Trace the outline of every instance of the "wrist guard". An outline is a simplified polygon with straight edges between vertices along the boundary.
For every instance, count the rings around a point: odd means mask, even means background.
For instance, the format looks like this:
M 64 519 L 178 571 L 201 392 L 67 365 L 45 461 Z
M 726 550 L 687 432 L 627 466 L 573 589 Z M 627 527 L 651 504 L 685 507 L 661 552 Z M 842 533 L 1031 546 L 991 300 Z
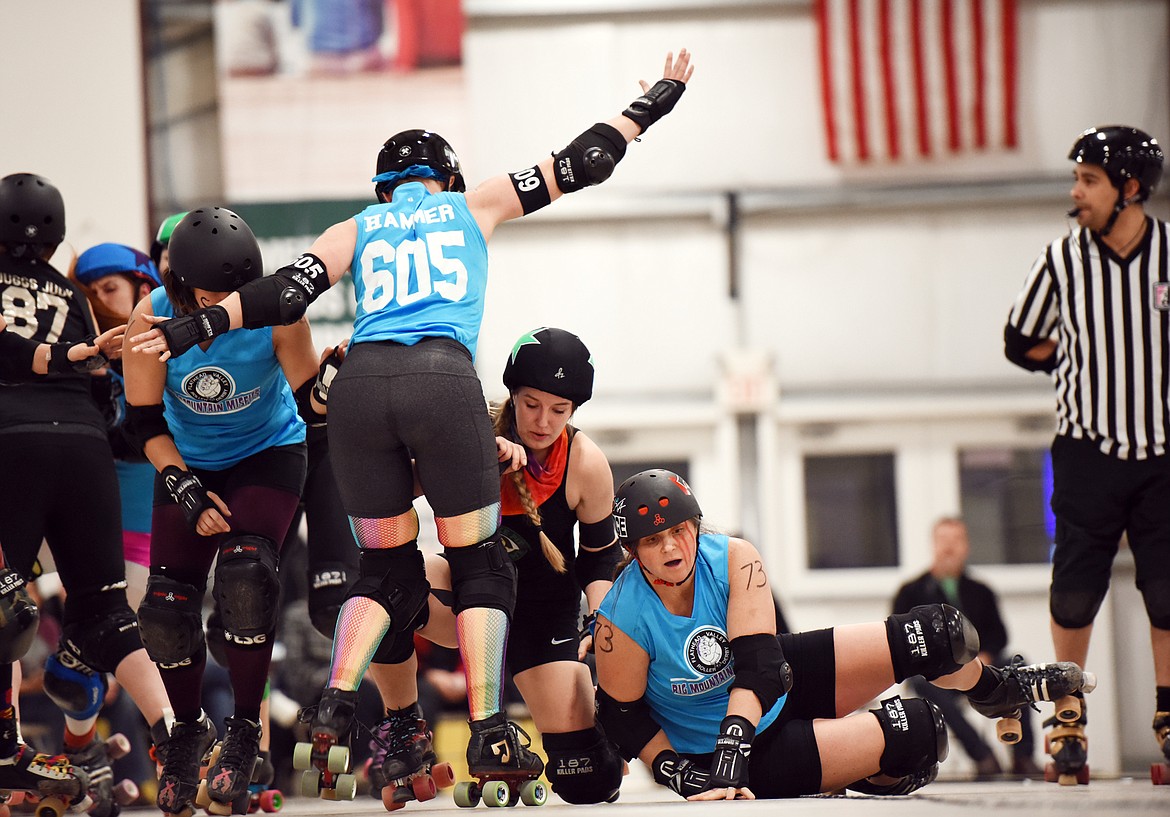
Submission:
M 196 475 L 170 464 L 160 472 L 169 493 L 182 510 L 189 527 L 193 530 L 204 510 L 215 507 L 207 492 Z
M 752 742 L 755 736 L 755 727 L 746 719 L 740 716 L 730 715 L 722 720 L 711 763 L 710 788 L 739 788 L 747 785 L 748 775 L 748 765 Z
M 330 353 L 321 364 L 318 374 L 312 389 L 312 395 L 321 405 L 327 405 L 330 386 L 342 363 L 342 359 L 335 346 Z
M 86 346 L 93 345 L 96 339 L 96 335 L 89 335 L 84 340 L 77 342 L 60 342 L 51 344 L 48 363 L 48 371 L 54 373 L 68 373 L 72 372 L 83 373 L 91 372 L 108 365 L 108 360 L 100 351 L 95 355 L 80 361 L 71 361 L 68 356 L 69 351 L 76 346 Z
M 681 758 L 673 750 L 664 750 L 655 757 L 651 767 L 655 782 L 668 788 L 685 798 L 711 788 L 710 773 L 697 767 L 692 761 Z
M 228 332 L 230 328 L 230 318 L 223 306 L 217 305 L 198 310 L 188 316 L 176 317 L 157 325 L 166 341 L 173 358 L 181 355 L 198 344 Z
M 660 79 L 643 95 L 634 100 L 621 114 L 638 124 L 643 134 L 653 124 L 671 111 L 685 90 L 685 83 L 671 79 Z

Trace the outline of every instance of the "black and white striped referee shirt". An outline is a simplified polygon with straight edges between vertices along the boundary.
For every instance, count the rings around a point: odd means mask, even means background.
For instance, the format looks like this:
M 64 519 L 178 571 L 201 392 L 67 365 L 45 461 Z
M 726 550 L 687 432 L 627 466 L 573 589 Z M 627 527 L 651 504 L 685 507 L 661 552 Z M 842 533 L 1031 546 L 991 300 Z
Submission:
M 1137 252 L 1126 262 L 1089 231 L 1079 226 L 1050 245 L 1036 260 L 1010 313 L 1005 333 L 1006 356 L 1020 366 L 1052 372 L 1056 389 L 1058 435 L 1096 440 L 1102 452 L 1121 459 L 1144 459 L 1165 454 L 1170 433 L 1170 293 L 1168 223 L 1147 216 L 1148 227 Z M 1050 337 L 1057 345 L 1055 359 L 1045 366 L 1023 360 L 1022 351 Z

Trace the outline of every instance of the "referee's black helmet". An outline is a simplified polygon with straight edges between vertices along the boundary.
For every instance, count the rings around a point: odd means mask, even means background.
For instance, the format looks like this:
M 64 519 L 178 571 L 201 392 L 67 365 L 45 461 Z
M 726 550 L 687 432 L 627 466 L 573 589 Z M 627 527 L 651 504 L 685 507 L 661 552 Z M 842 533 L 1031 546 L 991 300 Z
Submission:
M 1162 176 L 1164 153 L 1156 139 L 1142 130 L 1132 127 L 1115 125 L 1091 128 L 1080 135 L 1069 153 L 1069 159 L 1079 163 L 1099 165 L 1103 168 L 1113 184 L 1119 191 L 1123 189 L 1126 181 L 1131 178 L 1139 182 L 1138 201 L 1146 201 L 1155 190 Z

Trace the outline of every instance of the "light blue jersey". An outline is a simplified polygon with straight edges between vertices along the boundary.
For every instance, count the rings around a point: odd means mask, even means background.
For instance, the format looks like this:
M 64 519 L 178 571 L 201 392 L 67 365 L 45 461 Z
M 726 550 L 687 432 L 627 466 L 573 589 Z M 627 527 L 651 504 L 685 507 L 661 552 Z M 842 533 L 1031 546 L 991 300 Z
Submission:
M 734 664 L 727 632 L 727 612 L 730 590 L 728 580 L 728 536 L 712 534 L 699 535 L 694 574 L 694 602 L 691 616 L 676 616 L 668 611 L 634 562 L 627 566 L 615 581 L 600 607 L 600 613 L 634 641 L 650 656 L 645 699 L 676 752 L 692 754 L 711 753 L 727 710 L 734 673 Z M 762 717 L 757 727 L 757 735 L 773 723 L 786 702 L 786 694 Z
M 303 442 L 305 438 L 305 424 L 298 415 L 292 392 L 273 350 L 271 327 L 254 330 L 237 329 L 217 337 L 206 352 L 198 344 L 185 354 L 167 360 L 164 399 L 165 417 L 179 451 L 188 466 L 212 470 L 225 470 L 252 455 L 269 448 Z M 154 315 L 173 317 L 174 311 L 163 287 L 158 287 L 150 295 Z
M 372 205 L 354 217 L 358 232 L 352 266 L 356 306 L 352 343 L 388 340 L 411 346 L 428 337 L 450 337 L 464 344 L 474 357 L 483 313 L 488 271 L 487 244 L 467 205 L 465 195 L 454 192 L 431 194 L 421 182 L 409 182 L 394 189 L 392 202 Z

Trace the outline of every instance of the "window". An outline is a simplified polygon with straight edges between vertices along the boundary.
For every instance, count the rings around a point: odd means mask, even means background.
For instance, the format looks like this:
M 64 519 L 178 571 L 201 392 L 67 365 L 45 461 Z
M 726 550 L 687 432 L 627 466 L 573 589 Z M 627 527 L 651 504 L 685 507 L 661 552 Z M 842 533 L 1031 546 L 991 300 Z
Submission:
M 894 455 L 890 453 L 823 456 L 806 456 L 804 461 L 805 501 L 810 568 L 847 568 L 897 566 L 897 524 Z
M 1048 563 L 1056 525 L 1050 507 L 1052 488 L 1051 459 L 1047 448 L 1025 449 L 997 447 L 960 450 L 959 456 L 961 513 L 968 527 L 971 546 L 971 562 L 975 564 Z

